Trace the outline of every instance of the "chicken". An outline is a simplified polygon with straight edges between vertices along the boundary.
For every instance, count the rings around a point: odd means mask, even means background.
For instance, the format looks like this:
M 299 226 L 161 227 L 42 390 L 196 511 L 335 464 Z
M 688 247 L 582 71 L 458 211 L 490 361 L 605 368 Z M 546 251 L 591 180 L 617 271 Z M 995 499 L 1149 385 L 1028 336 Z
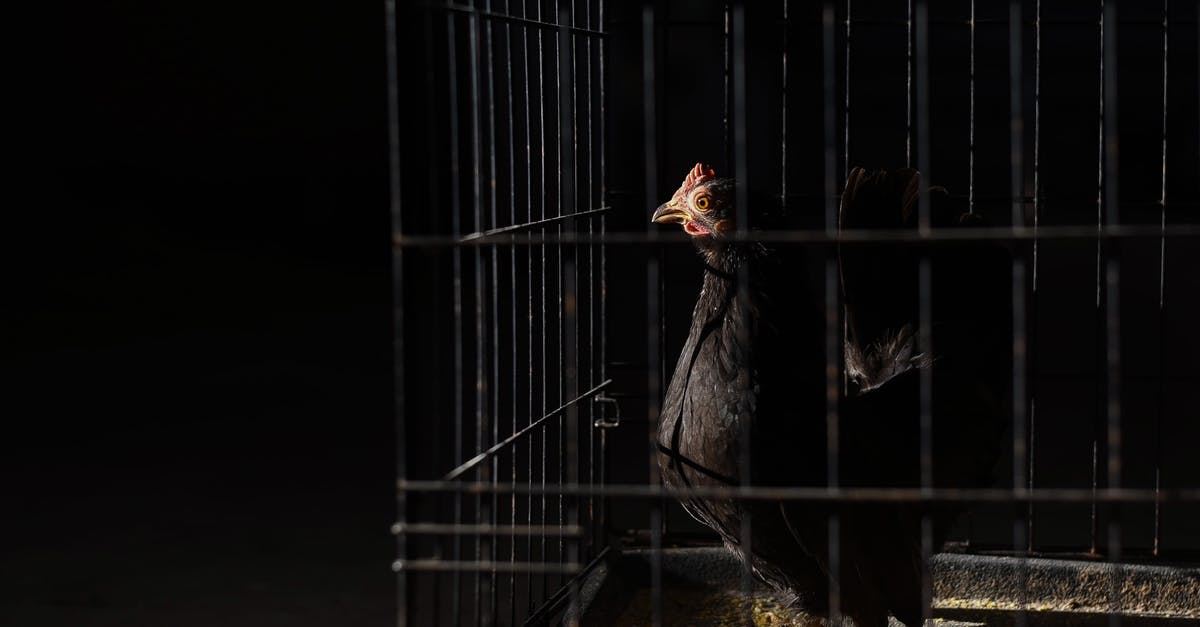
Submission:
M 808 288 L 802 249 L 728 240 L 735 229 L 734 182 L 697 163 L 672 197 L 652 214 L 655 223 L 678 223 L 690 234 L 703 259 L 705 276 L 688 335 L 665 397 L 658 432 L 659 464 L 664 485 L 679 491 L 692 486 L 739 486 L 748 467 L 752 486 L 826 486 L 825 326 L 820 292 Z M 986 243 L 931 249 L 898 243 L 882 246 L 842 245 L 839 255 L 847 331 L 843 346 L 848 387 L 840 399 L 838 484 L 844 486 L 916 486 L 920 484 L 919 385 L 921 369 L 933 369 L 933 480 L 938 487 L 966 487 L 987 484 L 998 453 L 1004 420 L 1008 363 L 1008 258 L 1003 249 Z M 839 609 L 858 625 L 885 625 L 889 612 L 908 626 L 921 622 L 921 581 L 926 568 L 921 551 L 921 515 L 928 515 L 936 551 L 960 508 L 923 509 L 912 503 L 854 503 L 837 506 L 787 501 L 704 499 L 680 493 L 681 504 L 694 518 L 716 531 L 728 548 L 740 557 L 744 523 L 749 521 L 751 571 L 801 610 L 818 616 L 828 613 L 830 582 L 829 515 L 840 514 Z M 914 228 L 919 175 L 913 170 L 868 173 L 855 168 L 848 180 L 839 218 L 842 228 Z M 922 254 L 930 259 L 933 279 L 934 351 L 923 354 L 918 333 L 918 263 Z M 935 227 L 978 222 L 974 216 L 949 210 L 940 194 L 932 212 Z M 749 464 L 741 459 L 743 433 L 748 434 Z

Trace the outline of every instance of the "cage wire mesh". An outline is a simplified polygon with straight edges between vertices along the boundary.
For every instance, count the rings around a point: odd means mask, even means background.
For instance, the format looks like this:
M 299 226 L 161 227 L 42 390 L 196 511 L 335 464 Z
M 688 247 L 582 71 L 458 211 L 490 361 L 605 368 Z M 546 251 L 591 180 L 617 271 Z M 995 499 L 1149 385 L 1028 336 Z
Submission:
M 1014 581 L 1008 621 L 1032 621 L 1047 579 L 1074 580 L 1087 608 L 1121 617 L 1200 614 L 1196 557 L 1200 550 L 1200 466 L 1193 452 L 1200 435 L 1190 399 L 1199 378 L 1191 329 L 1200 315 L 1195 239 L 1200 233 L 1200 121 L 1196 3 L 1187 2 L 890 2 L 654 2 L 608 5 L 602 0 L 495 0 L 466 3 L 387 4 L 397 371 L 397 624 L 673 623 L 670 581 L 692 564 L 676 547 L 713 545 L 717 538 L 684 514 L 658 477 L 656 429 L 672 363 L 683 342 L 700 272 L 686 238 L 646 223 L 685 169 L 701 159 L 736 177 L 737 209 L 768 201 L 789 228 L 750 232 L 743 213 L 731 238 L 810 250 L 825 327 L 826 432 L 839 434 L 839 401 L 846 389 L 837 246 L 1000 241 L 1012 252 L 1010 283 L 1011 408 L 997 483 L 988 489 L 954 489 L 932 485 L 931 370 L 921 370 L 920 484 L 898 488 L 838 487 L 837 435 L 828 440 L 826 485 L 695 487 L 692 497 L 843 504 L 857 502 L 974 503 L 941 548 L 924 532 L 923 557 L 951 565 L 942 550 L 982 559 L 955 564 L 984 573 L 973 579 L 937 566 L 922 586 L 926 618 L 946 615 L 989 577 Z M 839 230 L 837 214 L 844 182 L 854 165 L 917 168 L 923 175 L 915 230 Z M 943 230 L 929 224 L 930 182 L 993 226 Z M 605 578 L 633 576 L 620 563 L 642 559 L 640 609 L 600 593 Z M 928 258 L 919 264 L 920 329 L 929 330 L 934 286 Z M 734 565 L 725 583 L 745 600 L 758 595 L 749 566 Z M 731 615 L 703 620 L 764 623 L 760 605 L 735 603 Z M 836 580 L 839 524 L 832 515 L 829 560 Z M 1080 566 L 1103 564 L 1103 576 L 1081 577 Z

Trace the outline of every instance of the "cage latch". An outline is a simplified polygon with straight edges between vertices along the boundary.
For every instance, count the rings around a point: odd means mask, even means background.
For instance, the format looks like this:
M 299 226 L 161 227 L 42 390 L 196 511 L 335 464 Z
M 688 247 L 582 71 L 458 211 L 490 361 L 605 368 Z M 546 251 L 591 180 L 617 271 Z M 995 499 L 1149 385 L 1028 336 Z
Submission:
M 597 428 L 608 429 L 617 427 L 620 423 L 620 406 L 616 399 L 602 395 L 598 395 L 593 398 L 593 403 L 598 404 L 610 404 L 613 408 L 613 417 L 610 419 L 605 411 L 601 410 L 601 417 L 594 421 L 593 426 Z

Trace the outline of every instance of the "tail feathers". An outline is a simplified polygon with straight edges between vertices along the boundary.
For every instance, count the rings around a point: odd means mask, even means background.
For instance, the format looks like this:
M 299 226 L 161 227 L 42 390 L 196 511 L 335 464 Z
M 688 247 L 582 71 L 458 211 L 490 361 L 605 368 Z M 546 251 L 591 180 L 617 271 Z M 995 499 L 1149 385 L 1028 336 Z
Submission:
M 886 228 L 901 228 L 911 221 L 918 195 L 920 176 L 916 170 L 910 169 L 869 171 L 856 166 L 848 176 L 839 213 L 839 226 L 843 229 Z
M 913 333 L 912 325 L 905 325 L 894 333 L 887 333 L 877 341 L 864 349 L 853 341 L 847 340 L 844 347 L 846 371 L 851 380 L 858 384 L 859 394 L 878 388 L 897 376 L 911 370 L 926 368 L 932 365 L 934 360 L 932 355 L 918 351 L 919 344 L 917 334 Z
M 936 283 L 941 286 L 954 285 L 955 294 L 978 283 L 973 262 L 986 247 L 978 245 L 950 249 L 943 245 L 937 248 L 900 242 L 876 242 L 868 246 L 849 244 L 838 247 L 847 332 L 844 350 L 847 373 L 861 393 L 876 389 L 905 372 L 928 367 L 934 362 L 933 356 L 919 351 L 920 344 L 913 328 L 919 312 L 917 269 L 922 258 L 932 260 Z M 920 221 L 919 198 L 922 183 L 920 173 L 915 169 L 873 170 L 854 168 L 847 179 L 839 214 L 839 229 L 914 229 Z M 928 187 L 929 197 L 928 221 L 933 227 L 946 228 L 983 225 L 983 219 L 962 209 L 941 186 Z M 947 301 L 942 287 L 935 309 L 941 318 L 955 319 L 971 299 L 955 297 Z M 975 320 L 979 313 L 969 308 L 965 316 Z M 954 344 L 943 341 L 938 346 L 948 347 Z
M 920 171 L 909 168 L 893 170 L 870 170 L 854 167 L 848 175 L 839 210 L 839 229 L 905 229 L 916 228 L 920 222 L 918 209 L 921 181 Z M 940 185 L 932 185 L 928 187 L 930 205 L 929 224 L 934 227 L 981 226 L 983 221 L 978 215 L 967 212 L 950 200 L 948 190 Z

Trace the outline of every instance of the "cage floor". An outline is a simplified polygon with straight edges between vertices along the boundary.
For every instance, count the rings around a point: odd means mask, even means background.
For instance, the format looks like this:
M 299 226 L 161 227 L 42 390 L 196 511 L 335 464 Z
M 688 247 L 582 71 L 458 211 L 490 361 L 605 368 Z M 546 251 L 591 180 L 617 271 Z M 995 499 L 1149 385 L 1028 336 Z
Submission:
M 1107 626 L 1112 575 L 1119 572 L 1122 624 L 1138 626 L 1200 625 L 1200 569 L 1156 566 L 1124 565 L 1118 570 L 1107 564 L 1061 560 L 1030 559 L 1022 576 L 1017 559 L 1003 557 L 942 554 L 934 559 L 935 598 L 932 625 L 951 627 L 971 625 L 1014 625 L 1024 595 L 1026 625 Z M 731 554 L 720 548 L 677 548 L 662 551 L 662 624 L 708 626 L 742 624 L 748 615 L 756 627 L 809 627 L 823 624 L 819 619 L 790 612 L 770 589 L 757 585 L 749 599 L 740 592 L 740 567 Z M 581 586 L 582 624 L 587 625 L 650 625 L 653 600 L 649 583 L 652 552 L 645 550 L 627 550 L 598 566 Z

